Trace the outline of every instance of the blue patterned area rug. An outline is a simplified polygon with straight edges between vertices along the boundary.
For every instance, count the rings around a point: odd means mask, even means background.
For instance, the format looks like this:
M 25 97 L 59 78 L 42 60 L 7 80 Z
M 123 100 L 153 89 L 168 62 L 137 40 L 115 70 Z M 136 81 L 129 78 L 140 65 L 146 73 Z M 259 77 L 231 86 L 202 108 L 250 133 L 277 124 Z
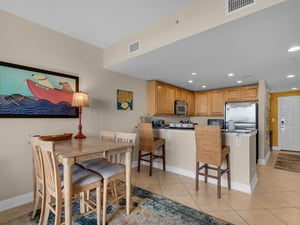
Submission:
M 228 225 L 232 224 L 204 213 L 175 202 L 140 188 L 134 186 L 133 190 L 131 215 L 127 216 L 124 203 L 109 205 L 107 212 L 107 223 L 110 225 L 186 225 Z M 34 220 L 31 220 L 31 215 L 26 215 L 11 221 L 6 225 L 38 225 L 39 216 L 38 214 Z M 96 225 L 96 214 L 91 214 L 88 216 L 77 220 L 72 224 L 79 225 Z M 50 215 L 48 223 L 52 225 L 54 220 L 54 216 Z M 74 212 L 79 211 L 79 203 L 73 206 Z

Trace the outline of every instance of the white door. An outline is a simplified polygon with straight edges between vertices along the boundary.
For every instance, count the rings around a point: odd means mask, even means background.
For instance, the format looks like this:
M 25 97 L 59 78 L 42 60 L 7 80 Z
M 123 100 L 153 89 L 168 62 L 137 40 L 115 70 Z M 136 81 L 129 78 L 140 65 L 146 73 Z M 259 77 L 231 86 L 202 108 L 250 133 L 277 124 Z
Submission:
M 282 97 L 278 98 L 278 137 L 279 147 L 280 149 L 289 150 L 300 151 L 300 96 L 292 96 L 290 97 Z

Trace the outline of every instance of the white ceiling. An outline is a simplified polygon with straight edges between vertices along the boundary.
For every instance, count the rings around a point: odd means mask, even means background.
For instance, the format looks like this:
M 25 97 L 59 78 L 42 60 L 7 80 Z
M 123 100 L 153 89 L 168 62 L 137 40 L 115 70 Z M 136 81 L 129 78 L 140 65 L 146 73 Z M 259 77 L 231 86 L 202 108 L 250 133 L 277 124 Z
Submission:
M 190 37 L 159 49 L 109 67 L 110 69 L 147 80 L 156 79 L 191 90 L 203 90 L 201 86 L 206 85 L 207 89 L 211 89 L 241 85 L 235 82 L 242 79 L 242 85 L 256 83 L 260 80 L 266 80 L 271 92 L 288 91 L 293 87 L 300 88 L 300 52 L 288 53 L 287 49 L 294 45 L 300 45 L 300 28 L 298 23 L 300 19 L 300 0 L 289 0 L 278 5 Z M 102 48 L 108 47 L 112 44 L 149 25 L 167 17 L 176 11 L 198 0 L 108 0 L 90 0 L 86 1 L 76 0 L 0 0 L 0 9 L 69 35 Z M 287 74 L 295 74 L 295 78 L 286 79 Z M 226 77 L 229 72 L 235 73 L 233 77 Z M 193 79 L 193 85 L 188 85 L 187 80 Z M 194 77 L 191 72 L 198 72 Z

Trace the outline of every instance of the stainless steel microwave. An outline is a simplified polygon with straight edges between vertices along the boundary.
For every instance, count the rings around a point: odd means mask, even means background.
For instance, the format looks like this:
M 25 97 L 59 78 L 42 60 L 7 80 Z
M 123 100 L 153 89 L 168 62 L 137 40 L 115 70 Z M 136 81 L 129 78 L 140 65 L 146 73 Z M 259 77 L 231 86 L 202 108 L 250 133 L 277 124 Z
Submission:
M 175 114 L 178 115 L 186 115 L 188 112 L 188 104 L 187 102 L 179 101 L 175 101 L 174 108 Z

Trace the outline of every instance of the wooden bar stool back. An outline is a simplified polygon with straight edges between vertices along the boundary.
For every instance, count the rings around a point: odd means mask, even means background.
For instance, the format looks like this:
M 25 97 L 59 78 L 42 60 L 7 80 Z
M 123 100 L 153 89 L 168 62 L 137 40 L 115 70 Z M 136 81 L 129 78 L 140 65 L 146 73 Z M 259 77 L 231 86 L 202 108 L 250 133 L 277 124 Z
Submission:
M 166 158 L 165 155 L 165 139 L 163 138 L 158 138 L 154 137 L 152 125 L 151 123 L 141 123 L 143 124 L 139 124 L 138 131 L 139 129 L 139 147 L 138 162 L 138 166 L 137 171 L 140 172 L 140 165 L 141 161 L 145 161 L 150 163 L 149 176 L 153 176 L 152 175 L 153 160 L 158 159 L 162 159 L 163 163 L 163 171 L 165 171 Z M 156 153 L 160 148 L 161 150 L 161 154 Z
M 228 185 L 228 189 L 232 188 L 231 187 L 230 180 L 230 150 L 229 146 L 222 145 L 222 139 L 220 126 L 200 125 L 195 125 L 196 154 L 196 173 L 195 188 L 198 192 L 199 179 L 199 175 L 205 176 L 205 184 L 207 181 L 207 177 L 217 179 L 217 197 L 221 199 L 221 177 L 223 174 L 227 174 Z M 227 167 L 224 169 L 221 167 L 225 158 L 226 160 Z M 213 175 L 211 172 L 210 174 L 208 170 L 212 170 L 216 171 Z M 204 173 L 199 171 L 203 170 L 201 169 L 205 169 Z M 200 163 L 202 164 L 200 167 Z

